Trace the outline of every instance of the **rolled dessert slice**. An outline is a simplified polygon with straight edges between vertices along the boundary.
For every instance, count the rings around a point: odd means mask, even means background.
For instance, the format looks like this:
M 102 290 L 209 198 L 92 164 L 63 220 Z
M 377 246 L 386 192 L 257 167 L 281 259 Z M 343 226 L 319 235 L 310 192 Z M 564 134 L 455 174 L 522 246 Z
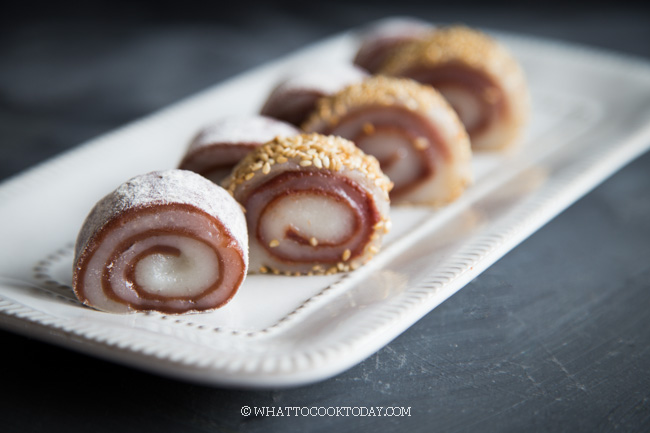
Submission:
M 304 131 L 336 135 L 352 140 L 360 149 L 378 158 L 382 170 L 394 184 L 390 201 L 401 203 L 444 205 L 457 198 L 471 181 L 471 149 L 468 137 L 458 117 L 441 95 L 433 88 L 408 79 L 377 76 L 358 84 L 349 86 L 337 94 L 321 100 L 316 111 L 303 126 Z
M 179 165 L 180 169 L 193 171 L 200 174 L 218 184 L 229 175 L 233 167 L 248 153 L 253 149 L 271 140 L 277 136 L 288 136 L 300 133 L 298 129 L 287 123 L 260 115 L 252 115 L 250 116 L 229 116 L 221 118 L 204 128 L 197 134 L 190 144 L 184 157 Z
M 378 72 L 382 74 L 411 78 L 434 87 L 441 92 L 458 114 L 469 134 L 473 149 L 503 149 L 516 143 L 528 118 L 529 108 L 529 97 L 524 73 L 515 59 L 502 45 L 482 32 L 461 26 L 436 29 L 428 38 L 408 44 L 394 51 Z
M 284 138 L 277 138 L 247 155 L 223 184 L 245 208 L 249 233 L 250 263 L 251 271 L 282 273 L 287 275 L 324 274 L 353 270 L 365 263 L 379 250 L 383 234 L 389 230 L 389 191 L 392 184 L 381 171 L 375 158 L 365 154 L 352 143 L 342 138 L 315 134 L 307 134 Z
M 361 39 L 360 46 L 354 58 L 353 63 L 373 74 L 377 73 L 393 51 L 404 45 L 414 41 L 419 41 L 431 33 L 435 27 L 432 25 L 418 20 L 408 19 L 394 21 L 382 22 L 371 27 L 361 35 Z
M 298 126 L 308 117 L 315 108 L 317 101 L 322 97 L 333 94 L 348 85 L 362 80 L 368 76 L 365 71 L 355 66 L 344 63 L 297 71 L 282 80 L 271 92 L 261 110 L 261 114 L 270 117 Z
M 246 223 L 241 207 L 224 189 L 195 173 L 183 170 L 168 170 L 137 176 L 123 184 L 96 204 L 85 221 L 77 238 L 73 274 L 73 288 L 78 299 L 86 305 L 108 312 L 121 313 L 150 310 L 166 313 L 200 312 L 221 307 L 230 300 L 244 281 L 248 264 Z

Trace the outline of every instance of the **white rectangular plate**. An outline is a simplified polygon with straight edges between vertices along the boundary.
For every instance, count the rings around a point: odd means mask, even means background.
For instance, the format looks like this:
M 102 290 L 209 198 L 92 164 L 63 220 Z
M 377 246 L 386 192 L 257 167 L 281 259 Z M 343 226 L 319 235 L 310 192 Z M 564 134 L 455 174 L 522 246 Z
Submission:
M 20 333 L 153 372 L 203 383 L 251 387 L 292 386 L 324 379 L 349 368 L 374 353 L 470 281 L 508 251 L 596 185 L 650 147 L 650 64 L 642 61 L 546 41 L 494 33 L 517 57 L 527 73 L 533 101 L 532 123 L 520 148 L 506 154 L 477 154 L 474 159 L 476 181 L 458 201 L 443 209 L 409 207 L 392 209 L 393 228 L 380 254 L 363 268 L 347 274 L 319 277 L 249 276 L 232 303 L 215 312 L 181 316 L 150 314 L 112 315 L 81 306 L 71 293 L 72 245 L 85 216 L 97 200 L 133 175 L 176 166 L 190 138 L 199 128 L 221 114 L 257 112 L 272 86 L 291 68 L 322 62 L 349 61 L 358 44 L 355 32 L 342 34 L 220 84 L 176 105 L 92 141 L 0 185 L 0 325 Z

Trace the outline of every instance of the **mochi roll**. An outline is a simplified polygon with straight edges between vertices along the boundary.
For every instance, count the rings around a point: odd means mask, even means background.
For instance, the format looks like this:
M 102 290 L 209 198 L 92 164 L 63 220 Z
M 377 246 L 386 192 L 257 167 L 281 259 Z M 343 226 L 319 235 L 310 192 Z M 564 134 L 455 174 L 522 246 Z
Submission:
M 442 93 L 458 114 L 469 134 L 473 149 L 490 150 L 507 148 L 517 141 L 527 120 L 529 111 L 529 96 L 524 73 L 512 55 L 498 42 L 481 32 L 460 26 L 437 29 L 428 37 L 420 41 L 407 44 L 394 51 L 377 73 L 411 78 L 434 87 Z
M 106 312 L 123 313 L 139 311 L 158 311 L 164 313 L 180 313 L 205 311 L 223 306 L 231 299 L 245 279 L 248 264 L 247 237 L 245 218 L 239 204 L 222 188 L 193 172 L 181 170 L 167 170 L 134 177 L 103 198 L 91 211 L 81 228 L 76 244 L 73 274 L 73 289 L 79 300 L 87 305 Z
M 229 116 L 221 118 L 202 129 L 191 142 L 178 168 L 196 172 L 218 184 L 229 175 L 233 167 L 248 153 L 253 149 L 271 140 L 276 136 L 288 136 L 298 134 L 300 131 L 290 124 L 274 119 L 257 115 L 249 116 Z
M 404 19 L 406 20 L 383 22 L 373 26 L 361 35 L 361 40 L 360 47 L 354 58 L 353 63 L 372 74 L 376 74 L 395 49 L 399 49 L 402 46 L 411 42 L 420 40 L 427 36 L 435 27 L 432 25 L 421 21 Z
M 347 85 L 360 81 L 369 75 L 365 71 L 353 65 L 345 63 L 298 71 L 294 72 L 279 83 L 271 92 L 261 110 L 261 114 L 270 117 L 298 126 L 309 116 L 314 109 L 318 100 L 322 97 L 333 94 Z
M 441 95 L 433 88 L 408 79 L 380 76 L 376 76 L 357 84 L 351 85 L 336 94 L 321 100 L 316 111 L 303 125 L 304 131 L 336 135 L 352 140 L 360 149 L 378 158 L 382 170 L 394 184 L 390 200 L 395 203 L 425 204 L 438 206 L 446 204 L 460 196 L 471 180 L 471 148 L 467 134 L 457 115 Z
M 314 134 L 306 134 L 285 138 L 277 138 L 247 155 L 235 168 L 232 175 L 224 182 L 224 186 L 245 208 L 250 240 L 250 271 L 281 273 L 287 275 L 324 274 L 353 270 L 365 263 L 379 250 L 382 238 L 389 228 L 389 191 L 392 184 L 382 172 L 375 158 L 365 154 L 350 141 L 337 137 Z

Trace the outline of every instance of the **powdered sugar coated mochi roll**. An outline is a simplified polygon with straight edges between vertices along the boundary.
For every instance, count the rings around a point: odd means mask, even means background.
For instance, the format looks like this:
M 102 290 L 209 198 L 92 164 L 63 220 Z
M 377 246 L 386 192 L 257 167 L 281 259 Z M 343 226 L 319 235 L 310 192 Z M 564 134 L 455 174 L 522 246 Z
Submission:
M 406 44 L 423 39 L 434 29 L 433 25 L 421 21 L 410 19 L 405 19 L 401 20 L 393 20 L 377 24 L 368 29 L 362 34 L 360 47 L 353 60 L 354 64 L 368 71 L 372 74 L 377 73 L 393 51 Z
M 289 136 L 301 133 L 298 129 L 286 122 L 258 115 L 250 115 L 248 116 L 227 116 L 216 120 L 201 130 L 191 142 L 179 166 L 180 169 L 190 170 L 198 173 L 218 184 L 229 174 L 234 166 L 248 153 L 255 148 L 271 140 L 277 136 Z
M 369 75 L 363 70 L 350 64 L 343 63 L 324 66 L 295 71 L 279 83 L 271 92 L 261 110 L 261 114 L 287 122 L 294 125 L 299 126 L 311 113 L 314 109 L 318 100 L 325 96 L 331 95 L 347 85 L 360 81 Z
M 167 170 L 137 176 L 123 184 L 96 204 L 85 221 L 77 238 L 73 274 L 73 288 L 79 300 L 85 304 L 100 310 L 117 313 L 141 311 L 157 311 L 165 313 L 179 313 L 205 311 L 221 307 L 230 300 L 244 281 L 248 266 L 247 235 L 245 218 L 239 205 L 225 190 L 199 175 L 186 170 Z

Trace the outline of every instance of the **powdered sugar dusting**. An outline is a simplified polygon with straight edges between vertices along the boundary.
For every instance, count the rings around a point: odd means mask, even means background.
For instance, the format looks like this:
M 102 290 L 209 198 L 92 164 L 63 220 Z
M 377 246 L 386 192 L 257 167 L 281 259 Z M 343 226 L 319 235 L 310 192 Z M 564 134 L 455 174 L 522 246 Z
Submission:
M 405 19 L 379 23 L 369 28 L 362 36 L 362 43 L 374 43 L 381 40 L 385 40 L 409 38 L 413 38 L 425 35 L 436 28 L 430 23 L 412 19 Z
M 404 44 L 424 38 L 428 34 L 434 31 L 435 27 L 428 23 L 416 20 L 408 19 L 395 21 L 383 22 L 368 29 L 362 36 L 361 45 L 354 59 L 354 64 L 369 71 L 375 75 L 393 51 Z
M 248 116 L 229 116 L 221 118 L 204 128 L 197 136 L 190 145 L 188 150 L 188 154 L 200 148 L 219 144 L 232 145 L 261 145 L 271 140 L 277 136 L 292 136 L 298 134 L 300 131 L 293 126 L 285 122 L 260 115 L 252 115 Z
M 245 249 L 248 243 L 248 237 L 244 215 L 239 205 L 224 189 L 194 172 L 183 170 L 174 169 L 154 172 L 134 177 L 120 186 L 97 203 L 88 216 L 78 236 L 75 255 L 79 256 L 92 236 L 105 224 L 125 211 L 135 208 L 140 208 L 163 204 L 186 204 L 194 206 L 214 217 L 223 223 L 240 245 Z
M 306 69 L 295 73 L 289 76 L 282 82 L 278 86 L 273 93 L 281 95 L 287 92 L 300 92 L 300 91 L 313 92 L 325 96 L 330 95 L 340 90 L 347 85 L 361 81 L 369 75 L 360 68 L 351 64 L 337 64 L 322 67 Z

